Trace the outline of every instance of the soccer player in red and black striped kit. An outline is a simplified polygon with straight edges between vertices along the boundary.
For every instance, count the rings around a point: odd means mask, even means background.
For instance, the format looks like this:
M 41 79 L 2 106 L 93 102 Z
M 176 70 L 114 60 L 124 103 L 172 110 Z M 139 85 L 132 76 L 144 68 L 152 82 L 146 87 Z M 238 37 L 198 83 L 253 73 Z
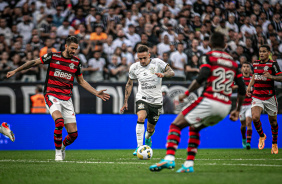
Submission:
M 264 133 L 261 125 L 260 116 L 264 109 L 268 115 L 272 133 L 272 145 L 271 154 L 278 154 L 277 137 L 278 139 L 278 128 L 277 117 L 278 107 L 276 98 L 275 93 L 274 85 L 274 81 L 278 81 L 282 82 L 282 73 L 277 62 L 269 59 L 271 53 L 269 45 L 262 45 L 259 49 L 260 60 L 258 60 L 253 63 L 254 73 L 252 77 L 251 81 L 247 89 L 247 95 L 252 95 L 252 116 L 253 122 L 258 133 L 260 137 L 258 147 L 260 149 L 264 149 L 266 136 Z M 252 94 L 250 93 L 252 85 L 254 89 Z
M 236 109 L 231 112 L 230 119 L 234 121 L 238 120 L 239 113 L 246 94 L 245 85 L 240 74 L 238 67 L 238 65 L 229 54 L 223 51 L 225 47 L 224 36 L 222 33 L 214 32 L 210 39 L 210 43 L 213 50 L 201 57 L 201 66 L 199 75 L 191 84 L 185 93 L 179 97 L 180 102 L 192 92 L 199 88 L 204 81 L 208 81 L 203 94 L 197 100 L 185 108 L 176 118 L 170 127 L 167 139 L 167 149 L 165 158 L 157 164 L 150 166 L 150 171 L 159 171 L 165 168 L 171 169 L 175 167 L 175 153 L 180 141 L 181 130 L 189 125 L 189 137 L 187 152 L 188 155 L 186 160 L 182 166 L 177 172 L 188 172 L 186 173 L 194 172 L 194 161 L 200 141 L 200 136 L 199 131 L 207 126 L 211 126 L 216 124 L 227 116 L 231 109 L 231 99 L 232 89 L 231 85 L 235 82 L 238 86 L 238 101 Z
M 252 122 L 251 107 L 252 97 L 246 95 L 240 112 L 239 117 L 241 123 L 241 127 L 242 141 L 243 148 L 245 148 L 249 150 L 251 148 L 250 143 L 251 143 L 252 131 Z M 247 88 L 249 84 L 252 77 L 252 73 L 251 66 L 249 62 L 244 62 L 242 65 L 241 70 L 242 74 L 237 75 L 242 78 Z M 236 89 L 238 86 L 236 85 L 232 87 L 232 89 Z M 247 138 L 246 135 L 246 126 L 247 128 Z
M 56 161 L 60 161 L 64 160 L 65 156 L 65 147 L 73 143 L 78 136 L 77 129 L 76 119 L 72 101 L 71 99 L 74 77 L 80 85 L 88 91 L 93 94 L 105 101 L 111 97 L 106 93 L 104 93 L 105 90 L 98 91 L 92 87 L 89 83 L 85 81 L 82 75 L 81 67 L 81 63 L 79 58 L 75 57 L 74 55 L 78 47 L 78 39 L 74 36 L 70 36 L 66 38 L 65 50 L 63 52 L 49 53 L 37 59 L 27 62 L 18 68 L 14 70 L 7 73 L 7 78 L 8 78 L 23 70 L 30 68 L 39 64 L 48 64 L 48 68 L 45 85 L 44 91 L 46 106 L 50 112 L 55 122 L 54 141 L 56 150 L 55 159 Z M 62 140 L 62 130 L 64 126 L 68 133 L 63 142 Z

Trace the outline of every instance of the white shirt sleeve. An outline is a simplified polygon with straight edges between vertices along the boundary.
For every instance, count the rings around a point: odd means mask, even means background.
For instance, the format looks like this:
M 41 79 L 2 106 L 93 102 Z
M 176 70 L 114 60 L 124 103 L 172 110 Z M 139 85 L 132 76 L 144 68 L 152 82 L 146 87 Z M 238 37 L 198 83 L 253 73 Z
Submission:
M 158 61 L 158 65 L 159 65 L 161 73 L 162 72 L 164 72 L 166 67 L 166 66 L 169 64 L 160 59 L 156 60 Z
M 135 73 L 136 69 L 136 65 L 134 64 L 132 64 L 129 70 L 129 78 L 135 80 L 133 79 L 137 79 L 137 77 Z

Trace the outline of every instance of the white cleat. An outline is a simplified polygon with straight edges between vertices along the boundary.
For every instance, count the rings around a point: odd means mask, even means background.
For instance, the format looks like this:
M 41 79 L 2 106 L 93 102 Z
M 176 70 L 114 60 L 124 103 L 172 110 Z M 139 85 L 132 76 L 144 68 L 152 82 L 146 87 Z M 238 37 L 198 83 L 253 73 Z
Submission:
M 62 151 L 60 148 L 59 150 L 57 149 L 56 148 L 55 161 L 63 161 Z
M 63 143 L 61 149 L 62 155 L 62 159 L 65 160 L 66 153 L 65 150 L 66 148 Z
M 5 122 L 4 121 L 1 125 L 1 127 L 3 134 L 9 138 L 10 138 L 10 139 L 13 143 L 15 141 L 15 137 L 13 133 L 10 129 L 8 124 Z

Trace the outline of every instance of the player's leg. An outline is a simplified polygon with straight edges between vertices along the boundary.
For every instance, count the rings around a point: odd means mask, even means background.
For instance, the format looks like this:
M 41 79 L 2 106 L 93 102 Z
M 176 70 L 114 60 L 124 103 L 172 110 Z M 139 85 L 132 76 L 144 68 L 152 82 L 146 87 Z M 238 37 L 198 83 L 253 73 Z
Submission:
M 257 132 L 258 132 L 259 136 L 260 136 L 258 146 L 259 149 L 263 149 L 264 148 L 266 136 L 263 131 L 260 119 L 260 116 L 262 112 L 264 107 L 261 101 L 254 98 L 253 97 L 252 107 L 251 112 L 252 110 L 252 119 Z
M 155 131 L 155 127 L 159 118 L 160 115 L 162 111 L 162 106 L 153 106 L 149 105 L 148 108 L 149 110 L 147 116 L 148 121 L 147 122 L 147 129 L 145 135 L 145 144 L 151 147 L 152 147 L 152 141 L 151 137 L 154 133 Z
M 9 124 L 8 124 L 5 122 L 3 122 L 0 126 L 0 133 L 1 133 L 6 136 L 10 138 L 9 139 L 13 142 L 15 141 L 15 137 L 13 133 L 10 128 Z
M 156 124 L 154 124 L 150 123 L 149 119 L 147 122 L 147 129 L 145 133 L 145 145 L 147 145 L 151 147 L 152 147 L 152 141 L 151 137 L 154 133 L 155 132 L 155 128 Z
M 241 123 L 241 127 L 240 127 L 242 138 L 242 144 L 243 148 L 246 148 L 246 120 L 242 120 L 240 121 Z
M 272 137 L 272 148 L 271 153 L 274 154 L 278 154 L 277 137 L 278 139 L 278 129 L 277 116 L 267 116 L 269 117 L 269 121 L 271 125 Z
M 252 120 L 251 116 L 252 118 L 251 112 L 251 108 L 248 108 L 246 111 L 245 115 L 246 117 L 247 134 L 247 140 L 246 147 L 248 150 L 252 147 L 250 146 L 252 135 Z

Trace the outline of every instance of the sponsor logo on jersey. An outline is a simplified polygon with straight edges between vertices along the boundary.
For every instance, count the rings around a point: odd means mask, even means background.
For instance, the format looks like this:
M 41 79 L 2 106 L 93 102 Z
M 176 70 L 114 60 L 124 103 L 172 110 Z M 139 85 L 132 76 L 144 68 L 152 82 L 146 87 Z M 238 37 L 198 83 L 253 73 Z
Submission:
M 55 69 L 54 76 L 67 79 L 71 79 L 72 75 L 64 72 L 58 69 Z
M 44 62 L 48 60 L 53 56 L 50 55 L 49 57 L 48 54 L 45 54 L 42 58 Z
M 265 66 L 264 69 L 264 71 L 268 71 L 269 67 L 267 66 Z
M 78 62 L 76 59 L 71 59 L 71 61 Z
M 153 89 L 157 88 L 156 85 L 151 85 L 147 83 L 141 83 L 141 88 L 142 90 L 147 89 Z
M 149 69 L 152 74 L 155 74 L 155 67 L 153 67 Z
M 139 103 L 141 104 L 138 104 L 138 109 L 144 109 L 145 107 L 143 103 Z
M 74 66 L 76 66 L 72 63 L 69 65 L 70 69 L 74 69 Z
M 57 99 L 56 100 L 54 97 L 53 102 L 58 102 Z
M 219 93 L 214 93 L 213 96 L 215 98 L 226 101 L 227 103 L 229 100 L 230 99 L 226 96 Z
M 255 75 L 255 78 L 253 79 L 258 80 L 266 81 L 267 79 L 267 78 L 261 75 Z
M 61 58 L 61 55 L 53 54 L 53 56 Z
M 212 56 L 219 57 L 223 57 L 224 58 L 233 60 L 233 59 L 230 55 L 222 53 L 217 52 L 213 52 L 212 55 Z
M 219 59 L 217 60 L 218 64 L 220 64 L 228 67 L 232 67 L 232 62 L 224 59 Z

